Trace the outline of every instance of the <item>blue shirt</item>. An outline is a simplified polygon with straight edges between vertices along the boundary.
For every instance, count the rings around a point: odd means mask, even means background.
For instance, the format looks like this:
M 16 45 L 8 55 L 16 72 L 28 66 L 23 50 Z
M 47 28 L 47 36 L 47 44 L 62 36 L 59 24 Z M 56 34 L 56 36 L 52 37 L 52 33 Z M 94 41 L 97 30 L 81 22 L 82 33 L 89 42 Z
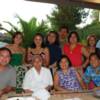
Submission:
M 82 89 L 77 78 L 76 74 L 76 70 L 72 67 L 71 66 L 68 70 L 68 72 L 64 74 L 61 69 L 60 71 L 59 69 L 58 73 L 59 81 L 60 86 L 64 88 L 65 89 L 74 90 L 78 91 L 76 90 L 82 90 Z
M 84 74 L 83 79 L 85 83 L 89 84 L 90 81 L 93 81 L 96 86 L 100 86 L 100 66 L 96 67 L 98 68 L 93 68 L 90 64 L 90 66 L 88 66 Z
M 50 65 L 54 64 L 54 63 L 60 59 L 62 54 L 61 49 L 58 45 L 52 44 L 48 44 L 47 47 L 49 48 L 50 56 Z

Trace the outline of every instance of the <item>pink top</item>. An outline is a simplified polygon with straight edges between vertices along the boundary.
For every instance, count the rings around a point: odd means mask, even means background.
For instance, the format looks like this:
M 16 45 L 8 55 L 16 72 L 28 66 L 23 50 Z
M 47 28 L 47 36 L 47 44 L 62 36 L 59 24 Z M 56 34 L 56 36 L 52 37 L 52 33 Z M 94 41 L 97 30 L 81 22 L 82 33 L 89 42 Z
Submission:
M 63 50 L 65 55 L 68 56 L 72 64 L 72 66 L 77 67 L 78 67 L 82 65 L 82 47 L 84 46 L 78 43 L 74 49 L 72 50 L 70 50 L 70 44 L 65 44 Z

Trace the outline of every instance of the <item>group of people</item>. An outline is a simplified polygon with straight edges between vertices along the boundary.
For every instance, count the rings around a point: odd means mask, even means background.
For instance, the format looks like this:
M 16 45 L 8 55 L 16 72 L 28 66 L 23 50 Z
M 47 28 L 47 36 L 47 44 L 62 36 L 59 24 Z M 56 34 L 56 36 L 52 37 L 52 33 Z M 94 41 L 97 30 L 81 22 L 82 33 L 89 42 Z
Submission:
M 80 41 L 78 33 L 75 31 L 73 31 L 69 33 L 69 31 L 67 27 L 61 27 L 58 33 L 54 31 L 50 31 L 45 38 L 40 33 L 36 33 L 34 37 L 33 38 L 33 42 L 28 48 L 24 48 L 22 47 L 23 41 L 23 34 L 20 32 L 16 32 L 12 38 L 12 44 L 6 45 L 5 47 L 1 48 L 0 49 L 0 96 L 11 91 L 14 91 L 16 88 L 16 92 L 18 92 L 18 89 L 23 89 L 25 93 L 26 92 L 32 93 L 41 89 L 45 89 L 50 92 L 53 88 L 56 91 L 64 92 L 77 91 L 82 91 L 88 89 L 99 89 L 100 87 L 100 48 L 97 48 L 96 45 L 97 40 L 95 35 L 94 34 L 90 34 L 87 38 L 87 45 L 83 45 Z M 27 67 L 27 64 L 31 65 Z

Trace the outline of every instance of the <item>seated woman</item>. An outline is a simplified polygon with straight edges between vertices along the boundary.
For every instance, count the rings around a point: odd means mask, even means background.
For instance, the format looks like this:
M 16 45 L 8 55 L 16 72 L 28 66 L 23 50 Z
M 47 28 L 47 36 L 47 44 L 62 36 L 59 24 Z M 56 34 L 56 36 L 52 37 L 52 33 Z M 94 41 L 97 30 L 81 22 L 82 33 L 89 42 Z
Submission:
M 97 54 L 95 53 L 91 53 L 93 54 L 90 54 L 89 60 L 90 64 L 87 68 L 84 74 L 83 78 L 84 82 L 88 85 L 92 80 L 95 85 L 95 87 L 100 87 L 100 60 Z
M 34 55 L 34 57 L 32 59 L 32 63 L 33 67 L 26 73 L 23 83 L 23 88 L 25 91 L 26 92 L 32 92 L 32 93 L 42 89 L 50 90 L 53 84 L 52 80 L 52 76 L 51 75 L 50 70 L 44 67 L 42 67 L 43 61 L 41 56 L 39 55 Z
M 75 67 L 71 67 L 69 59 L 68 60 L 67 56 L 62 56 L 62 57 L 59 62 L 58 65 L 59 63 L 60 70 L 57 71 L 54 76 L 54 86 L 55 90 L 62 91 L 62 92 L 65 91 L 63 92 L 76 91 L 81 91 L 83 87 L 84 89 L 85 87 L 85 86 L 81 80 L 82 80 L 79 75 L 74 68 Z

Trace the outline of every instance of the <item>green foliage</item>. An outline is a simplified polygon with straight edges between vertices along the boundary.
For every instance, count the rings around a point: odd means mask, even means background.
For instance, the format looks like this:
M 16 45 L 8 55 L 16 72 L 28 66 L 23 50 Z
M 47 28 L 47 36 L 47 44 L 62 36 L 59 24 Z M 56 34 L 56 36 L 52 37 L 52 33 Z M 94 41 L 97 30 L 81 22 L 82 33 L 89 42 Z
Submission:
M 80 36 L 82 42 L 86 42 L 87 36 L 90 34 L 95 34 L 97 37 L 97 39 L 100 39 L 100 22 L 96 22 L 94 23 L 93 21 L 93 23 L 87 26 L 82 29 L 78 30 L 78 32 Z
M 75 25 L 81 23 L 81 19 L 87 16 L 87 13 L 85 13 L 84 9 L 83 9 L 79 7 L 67 5 L 62 5 L 64 6 L 59 5 L 61 6 L 57 6 L 51 14 L 52 15 L 48 16 L 47 17 L 51 24 L 51 28 L 54 30 L 58 30 L 60 28 L 58 27 L 64 26 L 68 26 L 71 30 L 76 29 Z
M 38 23 L 36 18 L 33 17 L 33 18 L 28 21 L 23 20 L 22 18 L 17 15 L 16 17 L 17 17 L 19 21 L 18 24 L 20 25 L 20 29 L 19 30 L 18 26 L 15 26 L 11 23 L 6 21 L 4 22 L 8 24 L 12 27 L 10 31 L 3 27 L 2 26 L 1 24 L 0 28 L 1 30 L 5 30 L 6 32 L 12 36 L 14 33 L 14 32 L 21 31 L 23 33 L 24 37 L 24 41 L 23 45 L 24 47 L 28 47 L 32 42 L 34 40 L 32 40 L 34 35 L 37 33 L 40 33 L 44 35 L 46 34 L 48 30 L 47 23 L 43 21 L 40 23 Z
M 31 44 L 33 40 L 33 36 L 37 33 L 40 33 L 44 35 L 47 33 L 48 29 L 48 28 L 45 22 L 43 20 L 41 23 L 37 23 L 37 19 L 33 17 L 29 22 L 28 22 L 24 20 L 18 16 L 17 16 L 19 20 L 20 26 L 21 24 L 21 29 L 24 34 L 24 46 L 27 47 Z

